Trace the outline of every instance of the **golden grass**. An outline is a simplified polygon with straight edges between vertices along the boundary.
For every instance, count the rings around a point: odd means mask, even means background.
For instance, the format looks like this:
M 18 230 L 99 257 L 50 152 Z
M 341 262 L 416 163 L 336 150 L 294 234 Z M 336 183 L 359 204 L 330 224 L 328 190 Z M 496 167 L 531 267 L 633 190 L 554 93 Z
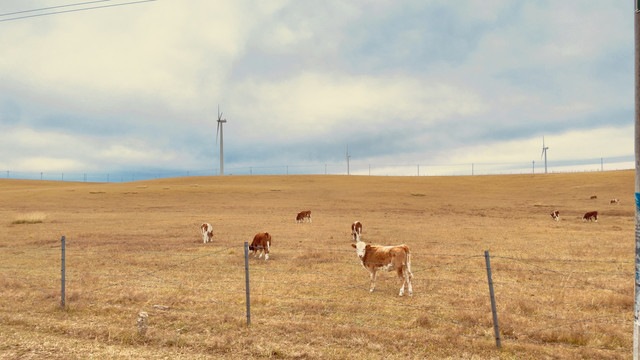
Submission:
M 0 225 L 0 339 L 0 358 L 175 358 L 394 359 L 525 358 L 600 359 L 629 357 L 632 341 L 634 229 L 633 170 L 603 173 L 442 177 L 282 176 L 199 177 L 112 184 L 0 180 L 1 218 L 17 220 L 35 218 L 44 222 L 25 227 L 10 220 Z M 397 297 L 400 282 L 394 273 L 379 273 L 375 292 L 368 293 L 369 279 L 351 247 L 350 224 L 356 219 L 364 223 L 363 241 L 387 245 L 405 243 L 411 248 L 414 277 L 414 297 Z M 251 298 L 251 326 L 246 326 L 243 243 L 262 230 L 273 234 L 270 260 L 250 258 Z M 503 349 L 495 347 L 483 251 L 490 250 Z M 66 236 L 66 308 L 60 309 L 60 237 Z M 214 225 L 214 243 L 203 245 L 198 225 L 206 221 Z M 138 334 L 134 325 L 139 310 L 149 313 L 149 329 L 145 335 Z M 312 209 L 313 223 L 296 224 L 294 216 L 301 210 Z M 599 210 L 599 223 L 583 223 L 580 217 L 590 210 Z M 558 209 L 562 220 L 556 224 L 548 214 Z M 609 198 L 620 198 L 620 205 L 609 205 Z
M 15 216 L 15 220 L 12 221 L 11 224 L 36 224 L 43 223 L 46 218 L 46 214 L 45 214 L 41 212 L 34 212 L 32 213 L 24 214 L 20 214 Z

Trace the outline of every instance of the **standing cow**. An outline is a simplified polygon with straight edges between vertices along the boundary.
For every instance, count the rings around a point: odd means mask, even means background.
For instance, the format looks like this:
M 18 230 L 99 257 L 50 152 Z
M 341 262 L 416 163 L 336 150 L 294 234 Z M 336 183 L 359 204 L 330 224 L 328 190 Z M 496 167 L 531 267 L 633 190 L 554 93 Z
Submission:
M 598 212 L 596 211 L 591 211 L 586 213 L 585 213 L 582 219 L 584 220 L 582 221 L 590 221 L 594 220 L 596 223 L 598 220 Z
M 410 251 L 408 246 L 403 244 L 396 246 L 387 246 L 369 245 L 362 241 L 350 245 L 355 249 L 363 267 L 369 271 L 371 280 L 370 289 L 372 293 L 375 287 L 376 272 L 380 269 L 385 269 L 389 271 L 396 270 L 398 275 L 403 281 L 402 287 L 399 292 L 399 296 L 403 296 L 407 284 L 409 296 L 412 296 L 412 287 L 411 280 L 413 276 L 411 272 Z
M 362 234 L 362 223 L 359 221 L 354 221 L 356 222 L 352 223 L 351 227 L 353 239 L 356 242 L 358 242 L 361 234 Z
M 258 251 L 261 251 L 259 257 L 260 259 L 264 253 L 266 261 L 269 257 L 269 252 L 272 241 L 271 235 L 267 232 L 260 232 L 254 236 L 254 238 L 249 248 L 250 251 L 254 251 L 252 253 L 254 257 L 258 255 Z
M 559 212 L 560 211 L 556 210 L 552 212 L 551 211 L 551 215 L 552 219 L 553 219 L 557 222 L 558 222 L 560 218 L 559 217 Z
M 208 223 L 203 223 L 200 228 L 201 228 L 202 237 L 203 239 L 203 243 L 211 242 L 212 241 L 213 233 L 213 227 Z
M 311 212 L 310 210 L 306 210 L 298 213 L 296 217 L 296 222 L 300 223 L 305 221 L 305 219 L 308 219 L 309 222 L 312 222 L 311 216 Z

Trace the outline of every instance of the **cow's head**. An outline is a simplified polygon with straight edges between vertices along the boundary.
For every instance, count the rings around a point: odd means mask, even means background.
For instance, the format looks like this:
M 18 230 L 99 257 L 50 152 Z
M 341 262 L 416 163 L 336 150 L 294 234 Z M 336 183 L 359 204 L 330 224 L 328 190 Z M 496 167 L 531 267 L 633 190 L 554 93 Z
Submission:
M 355 247 L 358 257 L 362 260 L 363 260 L 366 253 L 370 248 L 370 245 L 369 245 L 362 241 L 358 241 L 357 243 L 353 244 L 351 244 L 354 249 Z

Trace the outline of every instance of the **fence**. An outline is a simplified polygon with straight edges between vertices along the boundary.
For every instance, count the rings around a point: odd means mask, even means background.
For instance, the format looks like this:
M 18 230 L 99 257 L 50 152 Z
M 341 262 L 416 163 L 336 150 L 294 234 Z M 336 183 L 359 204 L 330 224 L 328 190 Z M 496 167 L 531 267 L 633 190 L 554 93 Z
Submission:
M 615 355 L 630 352 L 633 301 L 631 282 L 633 262 L 621 262 L 614 259 L 579 259 L 519 258 L 485 254 L 437 254 L 412 252 L 412 268 L 414 276 L 414 297 L 398 298 L 395 274 L 379 275 L 374 293 L 368 294 L 369 278 L 352 251 L 321 248 L 276 248 L 268 261 L 247 258 L 247 246 L 197 247 L 171 251 L 143 246 L 123 251 L 65 243 L 64 239 L 32 247 L 5 247 L 0 256 L 0 271 L 5 289 L 11 289 L 19 300 L 37 294 L 45 301 L 60 301 L 64 308 L 94 308 L 103 313 L 149 311 L 156 327 L 161 330 L 174 326 L 178 332 L 196 332 L 197 322 L 222 323 L 237 322 L 241 319 L 269 326 L 324 326 L 381 330 L 435 336 L 486 340 L 495 337 L 496 342 L 513 346 L 522 344 L 593 349 Z M 62 283 L 60 292 L 55 285 L 60 268 Z M 188 325 L 193 318 L 196 325 Z
M 353 160 L 348 167 L 346 163 L 319 163 L 304 165 L 277 165 L 267 166 L 235 165 L 231 164 L 225 167 L 225 175 L 356 175 L 379 176 L 429 176 L 472 175 L 525 174 L 537 174 L 544 173 L 544 164 L 537 161 L 511 162 L 443 164 L 418 163 L 414 164 L 390 164 L 370 163 Z M 97 182 L 124 182 L 174 177 L 205 176 L 219 175 L 219 168 L 174 170 L 161 169 L 133 170 L 106 172 L 66 172 L 62 171 L 56 172 L 49 171 L 43 172 L 11 170 L 0 170 L 0 177 L 10 179 L 53 180 L 58 181 Z M 603 158 L 567 160 L 550 162 L 547 172 L 579 172 L 633 169 L 634 165 L 633 155 Z

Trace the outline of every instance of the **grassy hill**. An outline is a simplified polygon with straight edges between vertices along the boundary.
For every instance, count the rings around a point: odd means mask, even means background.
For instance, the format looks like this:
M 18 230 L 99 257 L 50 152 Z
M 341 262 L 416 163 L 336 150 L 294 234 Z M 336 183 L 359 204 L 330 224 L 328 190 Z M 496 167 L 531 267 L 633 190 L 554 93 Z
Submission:
M 0 358 L 283 358 L 287 359 L 444 358 L 617 358 L 630 356 L 632 339 L 634 255 L 634 171 L 593 173 L 440 177 L 300 176 L 252 176 L 194 177 L 123 183 L 85 183 L 17 180 L 0 180 L 0 323 Z M 351 247 L 350 224 L 356 219 L 364 223 L 363 241 L 385 245 L 406 244 L 411 248 L 414 277 L 414 296 L 397 297 L 401 283 L 393 273 L 380 273 L 374 293 L 368 293 L 369 277 Z M 274 237 L 270 260 L 249 259 L 251 291 L 251 326 L 246 326 L 244 245 L 259 231 L 268 231 Z M 495 348 L 484 254 L 490 252 L 503 348 Z M 60 238 L 66 236 L 66 308 L 60 306 Z M 214 243 L 203 244 L 198 225 L 205 221 L 214 225 Z M 142 336 L 134 325 L 140 310 L 149 313 L 149 331 Z M 298 211 L 311 209 L 313 222 L 300 224 L 294 221 Z M 599 222 L 582 222 L 583 213 L 598 210 Z M 559 209 L 562 221 L 554 222 L 548 214 Z M 609 204 L 611 198 L 621 199 L 618 205 Z

